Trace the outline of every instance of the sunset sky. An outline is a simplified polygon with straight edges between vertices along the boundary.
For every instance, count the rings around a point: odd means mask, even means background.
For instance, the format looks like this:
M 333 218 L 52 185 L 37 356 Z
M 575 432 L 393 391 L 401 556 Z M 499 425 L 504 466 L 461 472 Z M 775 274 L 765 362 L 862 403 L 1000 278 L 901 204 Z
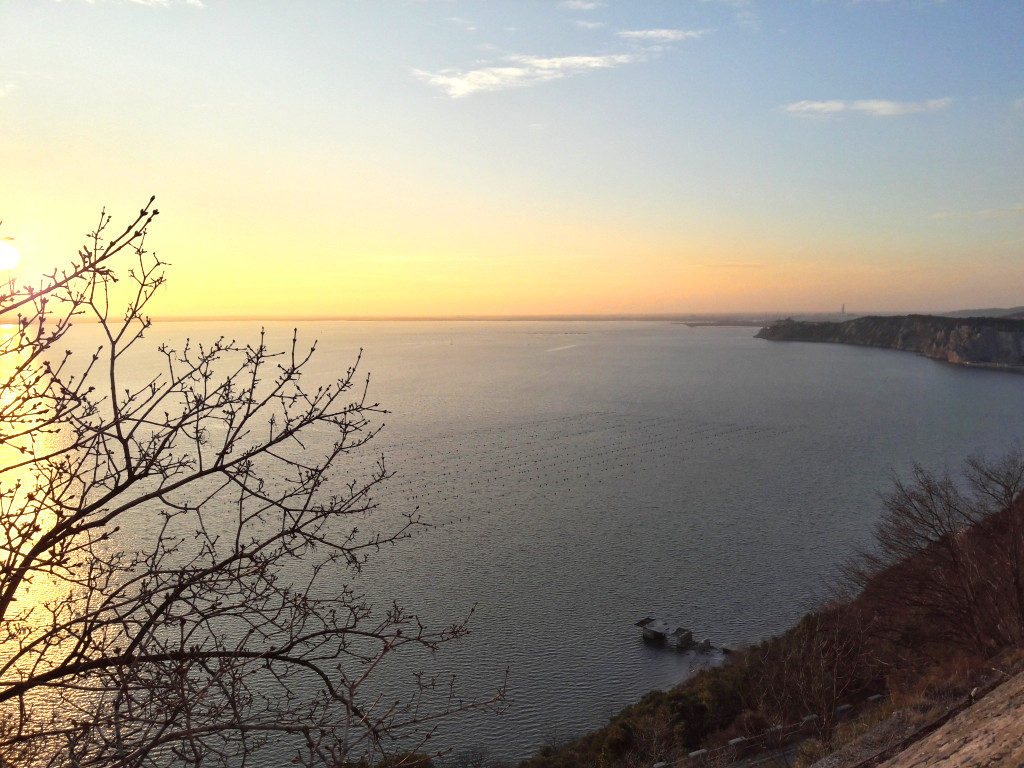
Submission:
M 172 264 L 169 287 L 152 310 L 157 315 L 353 316 L 688 312 L 875 311 L 939 310 L 1024 304 L 1024 3 L 910 0 L 487 1 L 0 0 L 0 235 L 14 236 L 25 279 L 73 254 L 103 205 L 123 220 L 155 193 L 161 213 L 149 242 Z

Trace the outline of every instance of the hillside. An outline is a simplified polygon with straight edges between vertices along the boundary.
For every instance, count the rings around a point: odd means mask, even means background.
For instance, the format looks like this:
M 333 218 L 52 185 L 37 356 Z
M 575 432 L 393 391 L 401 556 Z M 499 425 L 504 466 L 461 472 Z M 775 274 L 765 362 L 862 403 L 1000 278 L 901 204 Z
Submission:
M 859 740 L 872 756 L 863 757 L 859 742 L 854 742 L 838 752 L 814 764 L 811 768 L 865 768 L 877 766 L 881 768 L 972 768 L 977 765 L 992 768 L 1018 768 L 1024 764 L 1024 672 L 1008 676 L 994 668 L 992 673 L 1003 681 L 992 690 L 963 706 L 955 706 L 949 715 L 940 718 L 934 726 L 924 728 L 925 733 L 902 748 L 886 749 L 874 756 L 879 741 L 885 739 L 885 732 L 893 730 L 892 723 L 907 715 L 900 711 L 867 733 Z
M 765 326 L 754 336 L 768 340 L 842 343 L 915 352 L 930 358 L 961 365 L 1007 368 L 1024 367 L 1024 320 L 1013 318 L 978 317 L 960 318 L 926 315 L 866 316 L 843 322 L 814 322 L 785 320 Z
M 1003 678 L 1024 672 L 1024 600 L 1019 589 L 1024 568 L 1024 451 L 1013 449 L 1000 459 L 967 459 L 959 476 L 915 468 L 911 477 L 883 496 L 884 510 L 877 523 L 872 547 L 847 563 L 837 595 L 782 634 L 736 650 L 724 666 L 705 669 L 668 691 L 654 691 L 612 717 L 602 728 L 568 742 L 549 744 L 519 768 L 634 768 L 662 763 L 679 768 L 707 768 L 713 764 L 768 765 L 773 761 L 800 768 L 826 757 L 818 768 L 863 768 L 893 756 L 952 722 Z M 1019 737 L 1014 711 L 1022 703 L 1015 693 L 1001 710 L 998 697 L 987 702 L 995 707 L 982 749 Z M 893 764 L 893 768 L 930 764 L 927 753 L 919 763 Z

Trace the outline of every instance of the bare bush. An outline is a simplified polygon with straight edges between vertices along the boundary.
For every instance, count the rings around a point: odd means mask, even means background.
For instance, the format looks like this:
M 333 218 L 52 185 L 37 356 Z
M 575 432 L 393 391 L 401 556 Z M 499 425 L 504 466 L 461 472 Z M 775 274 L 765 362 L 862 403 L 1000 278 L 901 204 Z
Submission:
M 316 345 L 303 349 L 295 336 L 283 352 L 227 339 L 160 350 L 161 365 L 140 378 L 129 370 L 151 324 L 144 308 L 164 281 L 164 263 L 144 246 L 156 213 L 151 201 L 126 229 L 112 233 L 105 213 L 72 264 L 46 275 L 40 284 L 0 291 L 0 314 L 17 320 L 17 328 L 0 342 L 0 731 L 0 765 L 235 765 L 263 749 L 279 764 L 336 765 L 379 760 L 400 741 L 403 753 L 422 749 L 437 717 L 479 704 L 459 701 L 450 685 L 421 674 L 408 697 L 386 694 L 374 676 L 391 655 L 406 647 L 433 649 L 466 633 L 465 620 L 434 630 L 397 605 L 373 606 L 339 574 L 358 571 L 368 555 L 424 524 L 414 513 L 387 527 L 371 525 L 375 488 L 389 476 L 382 457 L 362 479 L 342 481 L 347 458 L 363 455 L 381 408 L 367 396 L 368 379 L 357 374 L 358 359 L 336 380 L 323 386 L 304 382 Z M 102 341 L 84 358 L 66 349 L 75 320 L 94 320 Z M 127 258 L 132 262 L 115 291 L 115 266 Z M 114 296 L 128 288 L 124 312 L 114 308 Z
M 874 676 L 871 658 L 872 620 L 849 605 L 836 603 L 808 616 L 788 632 L 750 651 L 748 679 L 743 687 L 747 705 L 751 710 L 763 713 L 774 726 L 793 723 L 810 714 L 819 714 L 821 728 L 830 728 L 835 707 L 862 694 Z
M 883 618 L 894 642 L 910 648 L 957 646 L 983 655 L 1024 641 L 1024 501 L 1024 456 L 1017 448 L 997 460 L 968 459 L 960 479 L 915 467 L 910 483 L 897 482 L 894 491 L 885 498 L 885 512 L 876 530 L 877 550 L 862 554 L 848 571 L 853 582 L 862 591 L 860 602 L 873 606 L 877 615 Z

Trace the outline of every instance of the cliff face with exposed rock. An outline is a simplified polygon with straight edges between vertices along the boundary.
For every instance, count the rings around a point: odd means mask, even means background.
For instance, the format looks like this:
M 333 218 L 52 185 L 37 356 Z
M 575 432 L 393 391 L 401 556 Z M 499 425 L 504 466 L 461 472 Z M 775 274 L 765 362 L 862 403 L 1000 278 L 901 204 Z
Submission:
M 798 341 L 843 343 L 915 352 L 931 358 L 963 365 L 1024 369 L 1024 320 L 1013 318 L 970 317 L 963 318 L 923 315 L 903 316 L 867 316 L 843 322 L 812 322 L 785 320 L 765 326 L 754 336 L 775 341 Z

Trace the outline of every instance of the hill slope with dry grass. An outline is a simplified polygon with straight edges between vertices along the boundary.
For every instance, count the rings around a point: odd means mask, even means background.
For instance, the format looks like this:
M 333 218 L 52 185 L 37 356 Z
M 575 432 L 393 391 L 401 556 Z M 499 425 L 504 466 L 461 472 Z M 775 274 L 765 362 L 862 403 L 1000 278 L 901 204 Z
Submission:
M 938 729 L 882 764 L 880 768 L 970 768 L 976 766 L 986 766 L 990 768 L 1015 768 L 1024 764 L 1024 674 L 1018 674 L 948 721 Z

